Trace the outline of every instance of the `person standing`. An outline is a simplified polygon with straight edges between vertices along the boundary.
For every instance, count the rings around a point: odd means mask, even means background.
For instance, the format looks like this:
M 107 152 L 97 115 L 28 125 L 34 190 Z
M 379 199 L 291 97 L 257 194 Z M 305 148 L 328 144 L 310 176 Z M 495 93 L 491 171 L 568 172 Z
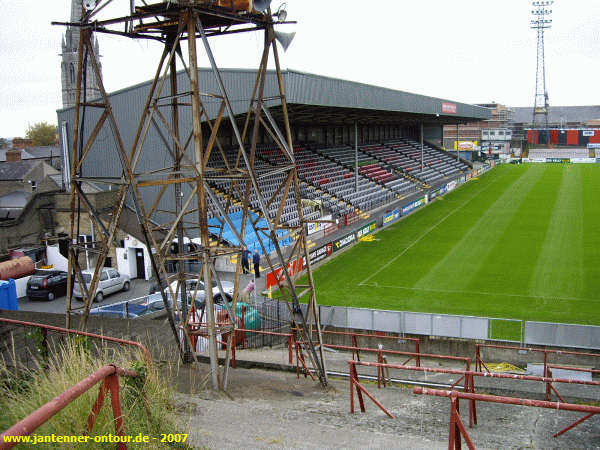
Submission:
M 260 256 L 257 250 L 254 251 L 253 260 L 255 275 L 255 277 L 258 278 L 260 277 Z
M 243 247 L 242 256 L 242 264 L 243 274 L 245 274 L 249 273 L 249 260 L 250 252 L 247 248 L 246 246 Z
M 242 301 L 247 303 L 249 302 L 250 294 L 254 291 L 255 287 L 255 284 L 253 280 L 250 280 L 250 281 L 247 286 L 243 289 L 241 295 L 241 299 Z

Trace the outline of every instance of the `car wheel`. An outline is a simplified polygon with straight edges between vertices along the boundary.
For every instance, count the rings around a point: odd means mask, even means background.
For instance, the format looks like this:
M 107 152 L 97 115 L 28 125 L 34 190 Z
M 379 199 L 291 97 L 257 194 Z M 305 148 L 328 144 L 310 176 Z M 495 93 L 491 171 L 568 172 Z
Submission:
M 124 283 L 123 288 L 122 290 L 124 291 L 128 291 L 130 288 L 130 284 L 128 281 Z
M 213 297 L 213 303 L 218 305 L 222 304 L 222 298 L 221 294 L 217 294 L 217 295 Z M 226 293 L 225 297 L 229 304 L 232 300 L 232 298 L 228 295 Z
M 98 292 L 94 298 L 94 301 L 99 303 L 102 302 L 104 297 L 102 292 Z
M 47 300 L 50 301 L 54 300 L 55 297 L 54 294 L 55 293 L 49 292 L 47 296 Z

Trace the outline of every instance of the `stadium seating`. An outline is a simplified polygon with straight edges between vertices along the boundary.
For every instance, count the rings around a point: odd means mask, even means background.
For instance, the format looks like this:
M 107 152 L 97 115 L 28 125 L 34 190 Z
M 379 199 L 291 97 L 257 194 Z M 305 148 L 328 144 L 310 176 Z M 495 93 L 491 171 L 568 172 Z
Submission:
M 365 146 L 361 149 L 381 161 L 399 170 L 408 175 L 412 176 L 425 183 L 431 185 L 440 182 L 446 178 L 456 175 L 469 168 L 465 163 L 458 161 L 450 155 L 425 144 L 423 148 L 423 156 L 421 153 L 421 147 L 419 143 L 406 139 L 398 139 L 386 142 L 382 145 L 378 146 Z M 423 164 L 421 168 L 421 160 Z
M 300 182 L 299 188 L 302 199 L 314 200 L 301 206 L 305 220 L 317 220 L 324 214 L 331 213 L 334 219 L 356 211 L 369 211 L 402 197 L 418 192 L 421 188 L 415 179 L 427 184 L 432 184 L 459 173 L 468 166 L 440 151 L 425 145 L 423 156 L 423 165 L 421 169 L 421 151 L 418 143 L 405 139 L 398 139 L 390 142 L 361 146 L 358 152 L 359 175 L 354 174 L 356 151 L 349 146 L 326 147 L 306 146 L 293 149 Z M 286 173 L 266 174 L 277 166 L 285 166 L 288 162 L 280 150 L 272 145 L 257 146 L 254 165 L 261 191 L 268 204 L 267 208 L 270 219 L 274 219 L 283 200 L 284 191 L 277 191 L 285 179 Z M 222 180 L 210 182 L 217 192 L 216 199 L 209 199 L 209 205 L 216 215 L 215 200 L 226 211 L 232 221 L 240 221 L 244 191 L 243 187 L 233 190 L 229 181 Z M 296 201 L 296 192 L 291 189 L 281 210 L 280 224 L 296 227 L 300 222 Z M 212 151 L 208 164 L 208 169 L 217 173 L 227 166 L 220 151 Z M 257 193 L 252 188 L 249 198 L 249 205 L 254 215 L 261 210 Z M 228 161 L 235 161 L 237 153 L 237 147 L 223 148 Z M 235 235 L 226 226 L 225 238 L 236 244 Z M 244 238 L 247 244 L 257 241 L 247 225 L 249 235 Z M 211 224 L 216 226 L 220 220 L 213 216 Z M 266 246 L 273 248 L 270 241 Z
M 333 159 L 338 158 L 346 159 L 348 150 L 354 154 L 353 149 L 345 148 L 311 150 L 307 148 L 296 149 L 295 156 L 300 178 L 327 195 L 323 205 L 338 217 L 356 209 L 363 211 L 368 211 L 387 203 L 396 198 L 391 190 L 385 188 L 362 175 L 358 175 L 358 183 L 355 182 L 355 173 L 340 163 L 341 159 Z M 306 192 L 315 191 L 307 187 Z

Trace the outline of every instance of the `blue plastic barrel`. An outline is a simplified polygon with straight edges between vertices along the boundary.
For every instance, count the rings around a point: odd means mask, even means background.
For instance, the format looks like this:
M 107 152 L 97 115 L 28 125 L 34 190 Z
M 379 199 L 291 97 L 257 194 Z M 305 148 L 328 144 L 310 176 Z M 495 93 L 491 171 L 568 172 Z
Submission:
M 0 281 L 0 309 L 11 310 L 18 311 L 18 305 L 15 280 L 10 279 L 7 281 Z

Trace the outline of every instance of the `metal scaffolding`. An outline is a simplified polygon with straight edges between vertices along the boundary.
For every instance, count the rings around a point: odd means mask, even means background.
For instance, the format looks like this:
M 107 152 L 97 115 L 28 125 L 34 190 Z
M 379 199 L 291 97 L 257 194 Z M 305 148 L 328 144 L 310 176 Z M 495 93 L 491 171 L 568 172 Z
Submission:
M 271 271 L 300 259 L 305 261 L 306 282 L 299 286 L 296 274 L 283 270 L 283 279 L 277 281 L 289 307 L 295 326 L 299 329 L 315 371 L 324 387 L 327 383 L 317 303 L 312 275 L 291 132 L 274 26 L 283 22 L 265 6 L 265 10 L 237 10 L 234 4 L 243 2 L 188 1 L 130 4 L 130 15 L 99 20 L 95 16 L 114 0 L 87 2 L 80 23 L 56 23 L 79 28 L 77 87 L 71 164 L 71 223 L 67 309 L 67 325 L 80 312 L 79 328 L 84 330 L 104 262 L 113 243 L 123 210 L 128 204 L 134 211 L 151 258 L 152 270 L 161 287 L 160 291 L 174 338 L 185 362 L 197 360 L 190 336 L 201 334 L 208 338 L 212 387 L 226 389 L 232 339 L 236 329 L 235 311 L 240 291 L 241 259 L 247 227 L 252 227 Z M 92 44 L 93 33 L 104 33 L 159 42 L 163 49 L 131 146 L 126 148 L 101 77 L 97 55 Z M 212 53 L 209 39 L 228 33 L 264 32 L 264 45 L 247 112 L 236 120 L 231 101 Z M 94 177 L 92 182 L 108 185 L 117 192 L 114 206 L 108 214 L 97 209 L 81 187 L 91 179 L 83 174 L 86 156 L 99 149 L 93 144 L 104 127 L 109 128 L 122 170 L 120 177 Z M 88 214 L 97 233 L 93 251 L 97 253 L 96 267 L 89 285 L 84 282 L 78 254 L 91 248 L 77 242 L 77 228 L 82 213 Z M 217 258 L 237 258 L 231 303 L 222 300 L 222 306 L 230 320 L 226 325 L 214 305 L 215 298 L 228 299 L 215 265 Z M 203 92 L 198 77 L 198 40 L 209 61 L 217 86 L 217 92 Z M 268 134 L 276 145 L 271 151 L 277 153 L 267 170 L 255 168 L 260 132 Z M 99 81 L 100 99 L 85 99 L 86 65 L 89 60 Z M 206 287 L 204 305 L 172 300 L 190 298 L 190 280 L 201 280 Z M 278 96 L 264 96 L 268 62 L 271 56 L 275 67 Z M 283 205 L 292 197 L 300 222 L 294 226 L 281 224 Z M 274 194 L 266 196 L 261 188 L 260 179 L 278 174 L 284 176 Z M 217 350 L 217 334 L 228 335 L 225 363 L 220 374 Z M 71 288 L 75 280 L 82 286 L 83 307 L 74 309 Z M 222 142 L 223 123 L 229 121 L 235 146 L 228 148 Z M 234 203 L 241 204 L 242 221 L 235 224 L 228 215 Z M 163 167 L 145 170 L 139 162 L 149 159 L 166 162 Z M 269 103 L 276 102 L 282 113 L 282 130 L 270 110 Z M 148 148 L 149 130 L 160 139 L 160 152 Z M 229 246 L 221 239 L 225 229 L 231 230 L 238 240 Z M 102 111 L 99 118 L 91 127 L 85 113 L 91 109 Z M 191 116 L 191 133 L 182 136 L 182 122 Z M 209 117 L 207 101 L 219 105 L 216 117 Z M 259 208 L 251 214 L 250 196 L 258 199 Z M 178 81 L 178 63 L 182 70 L 179 75 L 186 77 L 185 90 Z M 283 248 L 280 242 L 283 232 L 292 245 Z M 304 296 L 309 306 L 304 314 L 299 302 Z M 274 249 L 273 258 L 268 254 L 264 240 Z M 207 326 L 198 329 L 190 324 L 204 321 Z M 280 202 L 275 214 L 268 208 Z M 217 286 L 219 294 L 214 295 L 210 286 Z M 177 267 L 174 274 L 169 274 L 168 267 Z M 217 158 L 220 164 L 208 164 Z M 281 201 L 275 199 L 283 192 Z

